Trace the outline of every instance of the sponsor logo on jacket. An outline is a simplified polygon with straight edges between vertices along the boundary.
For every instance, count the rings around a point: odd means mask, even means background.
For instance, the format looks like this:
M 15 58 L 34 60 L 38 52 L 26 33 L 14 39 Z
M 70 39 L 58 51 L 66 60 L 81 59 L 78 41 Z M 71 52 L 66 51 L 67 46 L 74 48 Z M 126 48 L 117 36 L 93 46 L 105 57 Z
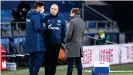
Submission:
M 48 24 L 48 29 L 55 30 L 60 30 L 60 28 L 58 27 L 52 27 L 51 23 L 49 26 Z

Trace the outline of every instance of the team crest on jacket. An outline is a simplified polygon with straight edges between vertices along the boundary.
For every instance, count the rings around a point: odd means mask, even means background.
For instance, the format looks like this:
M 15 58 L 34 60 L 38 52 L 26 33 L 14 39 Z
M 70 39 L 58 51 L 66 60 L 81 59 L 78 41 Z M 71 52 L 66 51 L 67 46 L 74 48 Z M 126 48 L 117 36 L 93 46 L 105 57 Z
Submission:
M 50 20 L 47 21 L 50 22 Z
M 58 23 L 61 23 L 61 20 L 58 20 Z
M 57 23 L 57 25 L 61 25 L 61 20 L 58 20 Z

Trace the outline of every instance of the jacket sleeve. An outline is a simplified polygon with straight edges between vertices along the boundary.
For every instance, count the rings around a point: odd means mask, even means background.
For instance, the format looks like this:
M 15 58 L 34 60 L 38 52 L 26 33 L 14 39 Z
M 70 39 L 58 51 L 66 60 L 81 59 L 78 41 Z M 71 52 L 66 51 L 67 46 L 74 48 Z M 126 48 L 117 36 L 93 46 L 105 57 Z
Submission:
M 64 19 L 63 18 L 63 22 L 61 34 L 61 42 L 64 43 L 64 40 L 66 36 L 66 29 L 67 31 L 66 27 L 66 23 Z
M 46 27 L 42 25 L 42 21 L 40 20 L 42 20 L 40 16 L 41 15 L 34 15 L 32 18 L 33 23 L 35 31 L 39 32 L 43 32 L 46 28 Z
M 46 29 L 48 29 L 48 24 L 47 19 L 50 18 L 46 15 L 42 20 L 42 23 L 46 25 Z
M 73 32 L 74 26 L 73 22 L 71 20 L 66 34 L 65 42 L 67 42 L 71 40 Z

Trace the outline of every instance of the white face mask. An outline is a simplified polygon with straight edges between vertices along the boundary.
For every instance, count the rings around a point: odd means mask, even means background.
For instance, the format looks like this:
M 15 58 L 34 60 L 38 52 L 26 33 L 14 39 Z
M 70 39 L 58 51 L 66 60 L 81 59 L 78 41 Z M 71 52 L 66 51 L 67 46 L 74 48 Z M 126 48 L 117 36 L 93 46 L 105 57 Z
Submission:
M 105 34 L 101 34 L 100 36 L 101 38 L 105 38 Z
M 44 13 L 44 9 L 43 8 L 40 12 L 40 13 Z

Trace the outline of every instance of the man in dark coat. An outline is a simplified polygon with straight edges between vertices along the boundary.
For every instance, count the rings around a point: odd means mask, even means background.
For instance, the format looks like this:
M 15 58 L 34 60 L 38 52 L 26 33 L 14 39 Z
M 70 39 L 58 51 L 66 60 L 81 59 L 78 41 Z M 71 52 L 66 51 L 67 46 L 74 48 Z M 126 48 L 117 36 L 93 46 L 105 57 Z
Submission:
M 27 27 L 26 34 L 25 49 L 26 52 L 30 54 L 29 61 L 29 69 L 30 75 L 38 75 L 39 70 L 43 62 L 44 58 L 44 51 L 46 50 L 45 48 L 44 37 L 43 33 L 46 28 L 45 25 L 43 27 L 42 20 L 42 16 L 40 12 L 44 9 L 44 4 L 41 2 L 35 2 L 34 7 L 35 5 L 35 9 L 30 10 L 27 15 L 27 23 L 26 27 L 27 25 L 26 29 Z
M 45 65 L 46 63 L 45 68 L 45 75 L 55 75 L 56 73 L 56 68 L 57 60 L 58 58 L 61 45 L 64 41 L 64 39 L 66 35 L 66 24 L 64 18 L 60 15 L 58 13 L 58 9 L 59 11 L 58 5 L 54 4 L 52 6 L 51 4 L 50 13 L 50 14 L 44 17 L 46 18 L 43 19 L 43 23 L 45 23 L 47 28 L 46 33 L 47 37 L 46 35 L 47 46 L 46 44 L 47 48 L 46 46 L 47 49 L 46 54 L 46 60 Z
M 85 28 L 85 23 L 80 17 L 80 9 L 78 8 L 73 8 L 71 11 L 70 15 L 71 17 L 70 23 L 68 28 L 65 40 L 66 44 L 66 50 L 65 50 L 67 58 L 68 63 L 66 64 L 68 64 L 67 75 L 72 75 L 73 65 L 74 60 L 75 60 L 77 69 L 78 70 L 78 74 L 76 75 L 82 75 L 82 65 L 81 61 L 82 53 L 82 47 L 83 43 L 82 45 L 83 36 Z

